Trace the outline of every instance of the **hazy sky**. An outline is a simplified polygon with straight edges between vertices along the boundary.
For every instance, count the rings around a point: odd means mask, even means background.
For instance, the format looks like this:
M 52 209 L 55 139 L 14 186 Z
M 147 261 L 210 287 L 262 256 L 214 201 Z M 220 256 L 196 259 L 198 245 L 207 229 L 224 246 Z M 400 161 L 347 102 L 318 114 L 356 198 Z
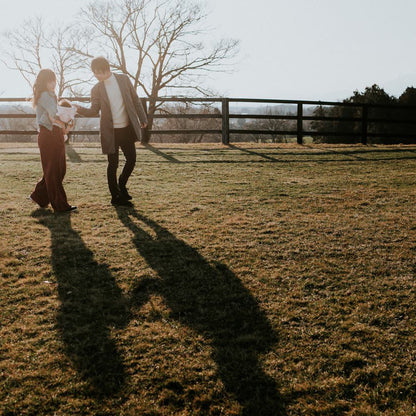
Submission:
M 229 37 L 241 40 L 240 54 L 233 74 L 218 74 L 210 84 L 220 92 L 230 97 L 335 100 L 349 97 L 356 89 L 361 90 L 376 83 L 385 89 L 389 94 L 400 95 L 407 86 L 416 86 L 416 26 L 414 22 L 416 14 L 416 0 L 206 0 L 207 7 L 210 12 L 209 25 L 216 28 L 213 37 Z M 0 0 L 1 5 L 0 26 L 3 30 L 12 29 L 31 16 L 40 15 L 61 19 L 74 15 L 88 0 Z M 18 73 L 9 70 L 1 64 L 2 80 L 0 90 L 1 96 L 27 96 L 30 92 Z

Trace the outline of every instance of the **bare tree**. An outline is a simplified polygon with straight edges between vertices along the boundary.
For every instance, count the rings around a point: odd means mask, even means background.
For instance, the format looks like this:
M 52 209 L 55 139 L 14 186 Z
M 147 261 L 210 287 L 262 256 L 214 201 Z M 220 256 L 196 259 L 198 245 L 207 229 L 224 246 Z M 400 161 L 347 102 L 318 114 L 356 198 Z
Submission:
M 58 96 L 68 94 L 73 95 L 80 92 L 80 86 L 85 83 L 85 78 L 81 79 L 81 71 L 87 65 L 86 58 L 82 58 L 72 50 L 85 46 L 79 43 L 87 41 L 85 36 L 79 36 L 71 26 L 52 28 L 41 16 L 25 21 L 21 27 L 5 33 L 7 48 L 4 52 L 2 61 L 8 69 L 18 70 L 31 89 L 39 69 L 47 67 L 53 69 L 57 76 Z
M 3 53 L 6 58 L 2 58 L 2 62 L 10 69 L 19 71 L 26 82 L 32 87 L 34 78 L 39 70 L 42 66 L 42 52 L 44 39 L 43 22 L 42 18 L 36 18 L 24 22 L 21 28 L 2 34 L 6 38 L 8 49 Z
M 80 57 L 74 50 L 84 46 L 88 41 L 88 37 L 82 32 L 83 28 L 75 28 L 71 25 L 61 28 L 60 27 L 53 29 L 45 44 L 48 50 L 52 52 L 50 59 L 52 66 L 56 73 L 58 78 L 58 85 L 59 97 L 69 93 L 74 96 L 86 94 L 85 87 L 86 82 L 92 81 L 93 77 L 85 70 L 89 65 L 89 61 L 87 57 Z M 77 31 L 81 29 L 81 34 Z
M 107 56 L 113 69 L 120 71 L 130 77 L 135 88 L 140 88 L 149 99 L 148 117 L 150 130 L 153 123 L 153 115 L 159 105 L 155 98 L 168 94 L 177 95 L 182 93 L 206 95 L 208 91 L 203 87 L 203 76 L 212 71 L 223 71 L 231 68 L 227 65 L 237 53 L 238 40 L 222 40 L 209 46 L 202 41 L 211 33 L 202 26 L 207 16 L 199 2 L 195 0 L 131 0 L 92 2 L 82 12 L 84 22 L 92 28 L 94 35 L 89 38 L 93 39 L 88 48 L 76 50 L 81 56 L 92 58 L 97 52 Z
M 79 94 L 84 83 L 90 76 L 83 73 L 92 57 L 102 54 L 108 58 L 113 69 L 128 75 L 132 81 L 135 88 L 140 88 L 145 96 L 149 97 L 148 120 L 148 129 L 152 128 L 154 114 L 161 104 L 156 98 L 168 95 L 209 95 L 206 83 L 206 75 L 213 72 L 230 70 L 232 61 L 238 51 L 238 40 L 220 40 L 216 43 L 212 42 L 212 31 L 204 27 L 207 16 L 199 0 L 109 0 L 100 2 L 94 1 L 82 9 L 76 25 L 54 28 L 49 25 L 41 18 L 35 18 L 25 22 L 21 27 L 5 34 L 9 48 L 3 61 L 8 68 L 19 71 L 31 88 L 37 72 L 44 67 L 51 67 L 56 72 L 58 80 L 58 95 Z

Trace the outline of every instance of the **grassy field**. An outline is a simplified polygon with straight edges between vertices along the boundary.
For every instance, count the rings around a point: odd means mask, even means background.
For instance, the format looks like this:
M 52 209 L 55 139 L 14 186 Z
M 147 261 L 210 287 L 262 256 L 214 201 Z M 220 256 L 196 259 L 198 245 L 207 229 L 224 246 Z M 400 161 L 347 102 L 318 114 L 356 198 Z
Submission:
M 111 207 L 105 178 L 106 160 L 95 145 L 67 147 L 68 165 L 65 186 L 70 203 L 79 207 L 78 213 L 60 214 L 38 209 L 26 199 L 42 171 L 36 146 L 1 144 L 0 149 L 0 269 L 1 273 L 0 320 L 0 415 L 416 415 L 416 146 L 395 147 L 264 145 L 179 145 L 138 147 L 138 163 L 128 188 L 134 197 L 134 208 Z

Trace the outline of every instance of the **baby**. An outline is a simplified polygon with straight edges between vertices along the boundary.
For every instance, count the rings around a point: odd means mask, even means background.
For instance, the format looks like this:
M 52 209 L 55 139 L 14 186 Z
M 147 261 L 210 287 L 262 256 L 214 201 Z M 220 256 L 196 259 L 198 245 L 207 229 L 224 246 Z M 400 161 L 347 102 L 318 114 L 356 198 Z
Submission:
M 57 115 L 61 121 L 65 123 L 65 128 L 73 126 L 74 118 L 77 111 L 76 107 L 73 107 L 71 103 L 67 100 L 66 99 L 62 99 L 58 102 L 57 111 Z M 65 141 L 65 143 L 68 143 L 69 139 L 67 134 L 64 135 Z

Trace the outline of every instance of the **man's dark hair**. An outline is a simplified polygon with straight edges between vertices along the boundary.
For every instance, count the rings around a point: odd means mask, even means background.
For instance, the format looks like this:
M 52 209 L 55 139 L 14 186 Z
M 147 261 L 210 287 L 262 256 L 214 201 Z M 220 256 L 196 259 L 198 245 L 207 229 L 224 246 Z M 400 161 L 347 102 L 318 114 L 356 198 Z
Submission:
M 97 57 L 93 59 L 91 63 L 91 70 L 95 73 L 99 72 L 100 73 L 110 71 L 110 67 L 109 63 L 107 59 L 103 57 Z

